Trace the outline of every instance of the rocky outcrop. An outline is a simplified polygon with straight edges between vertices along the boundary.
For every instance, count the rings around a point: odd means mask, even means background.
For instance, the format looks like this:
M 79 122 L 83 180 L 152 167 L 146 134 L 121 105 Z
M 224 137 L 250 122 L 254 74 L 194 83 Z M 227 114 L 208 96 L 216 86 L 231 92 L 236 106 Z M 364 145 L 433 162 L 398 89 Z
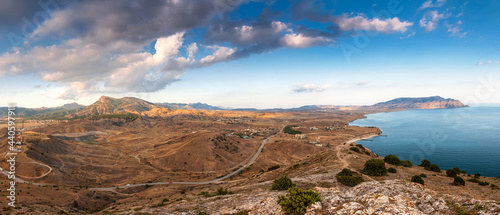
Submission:
M 432 96 L 434 97 L 410 98 L 399 98 L 395 99 L 385 102 L 378 103 L 369 107 L 377 108 L 396 109 L 430 109 L 449 108 L 468 107 L 458 100 L 450 99 L 451 98 L 445 99 L 439 96 Z
M 475 214 L 500 214 L 500 205 L 493 201 L 484 201 L 458 196 L 437 193 L 420 184 L 396 180 L 387 180 L 380 182 L 364 182 L 352 188 L 335 187 L 327 188 L 317 187 L 313 189 L 321 195 L 322 201 L 315 203 L 308 208 L 306 214 L 308 215 L 327 214 L 356 215 L 371 214 L 413 214 L 417 215 L 434 214 L 455 214 L 458 207 L 463 211 L 468 211 Z M 277 192 L 266 190 L 255 190 L 255 192 L 248 194 L 236 194 L 205 199 L 201 202 L 193 201 L 185 201 L 170 206 L 170 208 L 193 207 L 196 205 L 209 214 L 234 214 L 238 213 L 255 215 L 268 214 L 284 214 L 277 202 L 277 196 L 285 194 L 286 191 Z M 150 210 L 149 212 L 159 212 L 163 214 L 197 214 L 197 211 L 186 211 L 182 212 L 166 211 L 156 211 Z

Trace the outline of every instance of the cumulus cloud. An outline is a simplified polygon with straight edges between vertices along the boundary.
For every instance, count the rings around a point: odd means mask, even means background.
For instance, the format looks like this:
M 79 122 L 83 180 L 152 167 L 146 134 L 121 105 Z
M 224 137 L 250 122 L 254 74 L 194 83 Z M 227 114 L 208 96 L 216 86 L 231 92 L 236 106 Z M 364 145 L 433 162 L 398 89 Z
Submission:
M 328 89 L 332 87 L 329 85 L 322 86 L 318 86 L 315 84 L 294 84 L 292 87 L 292 93 L 304 93 L 321 92 L 326 90 Z
M 420 27 L 422 27 L 427 31 L 429 32 L 434 30 L 437 28 L 438 22 L 439 20 L 447 18 L 452 14 L 448 13 L 444 13 L 446 12 L 440 13 L 436 10 L 433 11 L 430 11 L 423 16 L 419 23 L 420 25 Z
M 434 2 L 434 4 L 432 0 L 428 0 L 424 2 L 418 10 L 422 10 L 428 8 L 438 7 L 442 7 L 446 1 L 447 0 L 436 0 L 438 1 Z
M 398 17 L 383 19 L 376 18 L 370 19 L 360 15 L 350 17 L 346 14 L 343 15 L 335 18 L 333 22 L 343 31 L 359 30 L 379 32 L 388 34 L 390 33 L 399 32 L 403 33 L 407 31 L 407 28 L 413 25 L 414 23 L 405 21 L 401 22 Z

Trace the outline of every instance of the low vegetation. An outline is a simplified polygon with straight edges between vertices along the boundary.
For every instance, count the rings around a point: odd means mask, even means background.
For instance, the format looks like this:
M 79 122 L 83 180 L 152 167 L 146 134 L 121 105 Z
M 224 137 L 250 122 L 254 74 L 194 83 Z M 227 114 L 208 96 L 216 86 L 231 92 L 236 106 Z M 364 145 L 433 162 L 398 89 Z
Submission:
M 295 130 L 292 128 L 297 126 L 286 126 L 284 129 L 284 133 L 295 135 L 296 134 L 302 134 L 302 132 L 300 131 Z
M 393 173 L 397 173 L 397 170 L 395 168 L 391 167 L 388 169 L 388 172 Z
M 464 179 L 459 176 L 455 176 L 454 179 L 453 183 L 451 183 L 451 185 L 458 186 L 465 186 L 465 182 Z
M 293 187 L 289 189 L 289 194 L 283 195 L 278 196 L 277 202 L 281 207 L 283 211 L 292 214 L 305 214 L 307 207 L 311 205 L 316 202 L 321 201 L 321 196 L 317 192 L 310 190 L 303 190 L 297 187 Z
M 454 177 L 460 174 L 461 172 L 459 168 L 457 167 L 455 167 L 451 169 L 448 169 L 446 172 L 447 177 Z
M 420 184 L 424 185 L 424 181 L 421 177 L 420 175 L 415 175 L 411 178 L 411 182 L 419 183 Z
M 401 161 L 401 165 L 405 167 L 412 167 L 413 166 L 412 162 L 408 160 L 403 160 L 405 161 Z
M 296 186 L 288 176 L 284 176 L 278 179 L 274 180 L 272 187 L 272 190 L 288 190 L 288 189 Z
M 227 195 L 229 193 L 226 187 L 225 189 L 221 187 L 219 188 L 212 194 L 211 194 L 207 191 L 203 191 L 198 194 L 199 196 L 210 197 L 223 195 Z
M 371 159 L 365 162 L 364 169 L 360 171 L 364 174 L 372 176 L 386 176 L 387 174 L 387 170 L 385 166 L 385 162 L 383 160 L 379 159 Z
M 349 150 L 360 153 L 360 149 L 357 147 L 353 147 L 355 146 L 349 148 L 351 149 Z
M 353 187 L 360 183 L 364 182 L 365 181 L 361 178 L 363 177 L 353 176 L 353 172 L 349 169 L 344 168 L 342 171 L 336 174 L 336 179 L 337 177 L 338 182 L 347 186 Z
M 402 163 L 400 159 L 396 156 L 391 154 L 388 155 L 384 157 L 384 162 L 398 166 L 403 164 Z
M 420 165 L 418 165 L 424 167 L 425 170 L 427 170 L 435 172 L 441 172 L 441 170 L 439 166 L 435 164 L 433 164 L 429 161 L 425 159 L 423 160 L 422 160 Z

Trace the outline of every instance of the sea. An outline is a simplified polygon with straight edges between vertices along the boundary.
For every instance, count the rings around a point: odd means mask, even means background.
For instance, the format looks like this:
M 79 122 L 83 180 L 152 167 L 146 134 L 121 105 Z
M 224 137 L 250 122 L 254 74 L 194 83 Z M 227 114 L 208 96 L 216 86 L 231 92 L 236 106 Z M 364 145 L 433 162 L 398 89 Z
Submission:
M 403 160 L 409 160 L 415 165 L 421 164 L 421 160 L 426 159 L 437 165 L 443 170 L 458 167 L 470 174 L 479 173 L 484 176 L 495 177 L 500 177 L 500 107 L 465 107 L 463 108 L 441 109 L 426 109 L 370 114 L 366 118 L 353 121 L 349 125 L 360 126 L 374 126 L 380 128 L 382 132 L 381 136 L 374 137 L 369 140 L 357 141 L 382 157 L 392 153 Z

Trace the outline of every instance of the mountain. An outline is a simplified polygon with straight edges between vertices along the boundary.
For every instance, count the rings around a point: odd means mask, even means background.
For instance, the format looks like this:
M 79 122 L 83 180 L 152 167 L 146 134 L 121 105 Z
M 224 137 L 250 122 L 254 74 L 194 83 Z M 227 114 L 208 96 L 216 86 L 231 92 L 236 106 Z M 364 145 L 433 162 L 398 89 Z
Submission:
M 79 108 L 86 107 L 83 105 L 81 105 L 75 102 L 75 103 L 64 104 L 64 105 L 57 107 L 52 107 L 30 108 L 17 107 L 16 112 L 17 116 L 24 117 L 40 116 L 47 115 L 51 115 L 55 113 L 62 113 L 66 112 L 68 113 Z M 8 107 L 0 107 L 0 117 L 3 117 L 7 115 L 8 111 L 7 112 Z
M 218 107 L 209 105 L 205 103 L 201 103 L 197 102 L 199 103 L 188 103 L 190 104 L 184 103 L 156 103 L 156 105 L 159 105 L 166 108 L 175 109 L 179 109 L 198 110 L 225 110 L 222 108 Z
M 84 117 L 101 115 L 125 113 L 139 114 L 156 108 L 163 108 L 162 106 L 140 99 L 132 97 L 126 97 L 118 99 L 110 97 L 105 96 L 101 96 L 98 101 L 94 103 L 71 115 L 70 118 L 75 117 Z
M 370 107 L 378 108 L 399 109 L 432 109 L 447 108 L 451 108 L 468 107 L 458 100 L 448 98 L 446 99 L 439 96 L 434 96 L 430 97 L 410 98 L 398 98 L 385 102 L 378 103 Z

